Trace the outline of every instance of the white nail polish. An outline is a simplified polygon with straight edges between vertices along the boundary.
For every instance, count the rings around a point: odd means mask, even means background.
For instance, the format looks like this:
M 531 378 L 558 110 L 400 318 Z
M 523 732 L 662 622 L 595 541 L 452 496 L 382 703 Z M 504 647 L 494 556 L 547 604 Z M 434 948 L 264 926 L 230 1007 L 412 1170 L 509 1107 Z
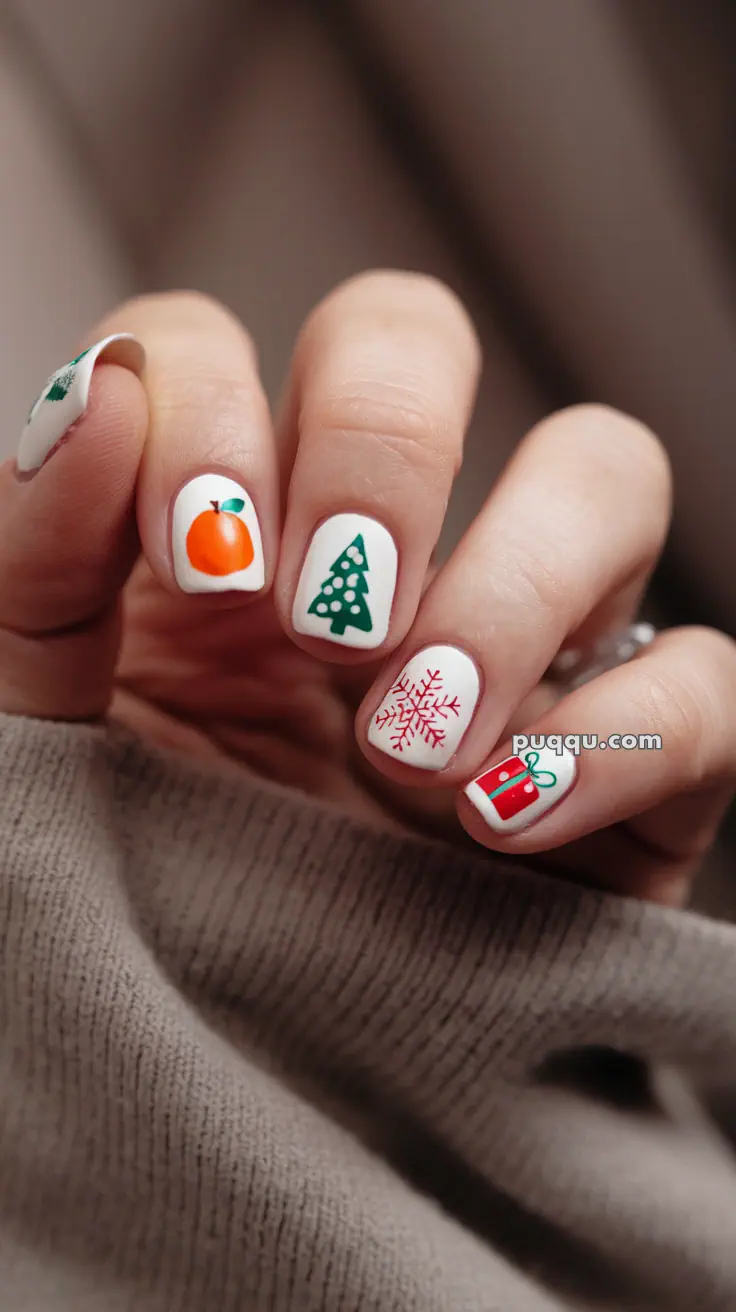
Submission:
M 559 802 L 572 787 L 576 776 L 576 757 L 565 747 L 558 752 L 549 747 L 537 749 L 527 748 L 519 755 L 506 758 L 476 778 L 466 786 L 465 793 L 490 827 L 498 833 L 516 833 L 528 827 Z
M 144 347 L 130 334 L 117 334 L 103 339 L 87 349 L 79 356 L 55 372 L 47 381 L 31 410 L 20 441 L 16 463 L 22 473 L 40 468 L 50 452 L 71 426 L 81 418 L 87 408 L 90 383 L 95 366 L 101 359 L 120 364 L 138 374 L 142 372 L 145 361 Z
M 397 676 L 372 717 L 367 732 L 368 742 L 392 758 L 419 769 L 442 770 L 454 755 L 473 715 L 479 697 L 480 683 L 476 664 L 465 652 L 451 645 L 435 645 L 423 649 L 414 655 Z
M 292 623 L 296 631 L 354 648 L 377 648 L 387 636 L 396 582 L 398 562 L 397 550 L 392 536 L 382 524 L 372 518 L 355 513 L 342 513 L 333 516 L 319 526 L 312 537 L 301 572 L 293 607 Z
M 265 580 L 265 566 L 259 521 L 250 495 L 237 481 L 216 473 L 207 473 L 194 478 L 182 487 L 176 497 L 173 508 L 171 534 L 174 571 L 178 586 L 186 593 L 207 593 L 237 590 L 252 592 L 262 588 Z

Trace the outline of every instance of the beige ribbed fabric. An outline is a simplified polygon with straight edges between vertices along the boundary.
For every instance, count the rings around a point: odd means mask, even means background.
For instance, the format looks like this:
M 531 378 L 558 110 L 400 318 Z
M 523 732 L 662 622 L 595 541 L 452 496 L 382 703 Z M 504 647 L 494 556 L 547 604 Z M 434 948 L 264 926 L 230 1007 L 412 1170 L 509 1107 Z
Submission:
M 295 794 L 153 752 L 119 732 L 3 718 L 0 722 L 0 920 L 3 944 L 0 1062 L 0 1306 L 10 1312 L 244 1312 L 492 1312 L 540 1312 L 563 1308 L 724 1310 L 736 1307 L 736 1164 L 724 1140 L 698 1107 L 681 1073 L 731 1073 L 736 1065 L 736 931 L 724 925 L 588 892 L 523 869 L 372 830 Z

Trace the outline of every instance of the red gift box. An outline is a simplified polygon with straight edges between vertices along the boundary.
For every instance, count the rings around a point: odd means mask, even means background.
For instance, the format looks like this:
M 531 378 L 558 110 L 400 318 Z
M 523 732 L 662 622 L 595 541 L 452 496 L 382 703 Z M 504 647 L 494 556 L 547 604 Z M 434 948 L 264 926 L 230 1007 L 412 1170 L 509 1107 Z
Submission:
M 475 781 L 489 797 L 501 819 L 506 820 L 514 816 L 537 800 L 540 794 L 532 776 L 536 762 L 539 758 L 537 753 L 528 753 L 536 757 L 536 761 L 528 762 L 517 756 L 511 756 L 479 777 Z

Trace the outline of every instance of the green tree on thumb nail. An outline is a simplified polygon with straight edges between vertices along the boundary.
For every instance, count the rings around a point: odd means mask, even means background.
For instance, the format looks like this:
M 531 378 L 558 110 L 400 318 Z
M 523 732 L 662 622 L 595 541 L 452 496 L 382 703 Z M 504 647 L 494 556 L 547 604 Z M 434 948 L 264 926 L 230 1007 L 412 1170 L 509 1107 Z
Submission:
M 358 534 L 353 541 L 332 564 L 330 576 L 322 583 L 319 593 L 312 602 L 308 611 L 330 622 L 330 632 L 339 635 L 344 634 L 346 627 L 350 626 L 369 633 L 373 626 L 366 595 L 369 589 L 365 575 L 369 570 L 362 534 Z
M 43 399 L 47 401 L 56 401 L 63 400 L 68 393 L 72 385 L 74 378 L 74 370 L 69 367 L 54 376 L 52 383 L 46 392 Z
M 43 390 L 34 402 L 29 415 L 29 420 L 41 401 L 60 401 L 65 398 L 72 386 L 75 378 L 77 364 L 81 361 L 91 348 L 87 348 L 71 361 L 53 374 L 47 382 Z

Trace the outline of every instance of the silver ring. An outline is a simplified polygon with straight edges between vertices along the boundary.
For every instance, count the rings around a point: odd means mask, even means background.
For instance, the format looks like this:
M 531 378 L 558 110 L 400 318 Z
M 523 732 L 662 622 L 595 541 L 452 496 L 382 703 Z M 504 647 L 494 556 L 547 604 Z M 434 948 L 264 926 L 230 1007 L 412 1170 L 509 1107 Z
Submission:
M 548 676 L 571 690 L 583 685 L 608 670 L 628 662 L 652 642 L 656 635 L 656 630 L 652 624 L 641 621 L 614 635 L 608 635 L 598 641 L 591 650 L 585 652 L 570 648 L 562 649 L 549 667 Z

